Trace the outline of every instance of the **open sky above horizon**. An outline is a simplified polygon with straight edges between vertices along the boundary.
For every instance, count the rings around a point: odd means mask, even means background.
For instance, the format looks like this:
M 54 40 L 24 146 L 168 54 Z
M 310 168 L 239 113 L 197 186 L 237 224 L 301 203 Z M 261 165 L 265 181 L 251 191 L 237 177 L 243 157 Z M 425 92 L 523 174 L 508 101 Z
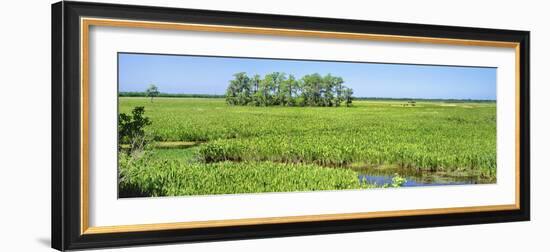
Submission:
M 221 57 L 145 54 L 119 53 L 119 92 L 144 92 L 150 84 L 155 84 L 161 93 L 208 94 L 223 95 L 234 73 L 245 72 L 250 76 L 257 74 L 263 76 L 268 73 L 275 72 L 283 72 L 287 74 L 293 74 L 297 79 L 307 74 L 318 73 L 322 75 L 329 74 L 342 77 L 346 86 L 352 88 L 356 97 L 411 98 L 438 99 L 469 99 L 496 100 L 496 68 L 422 65 L 323 61 Z

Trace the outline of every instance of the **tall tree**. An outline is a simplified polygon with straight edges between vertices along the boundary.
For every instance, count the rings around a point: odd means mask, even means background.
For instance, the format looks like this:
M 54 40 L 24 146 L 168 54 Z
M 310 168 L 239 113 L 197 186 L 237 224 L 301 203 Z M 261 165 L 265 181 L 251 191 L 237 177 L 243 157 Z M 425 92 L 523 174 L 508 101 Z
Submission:
M 305 105 L 314 106 L 319 106 L 321 98 L 322 80 L 322 76 L 317 73 L 312 74 L 306 75 L 302 77 L 302 82 L 303 86 L 302 95 L 303 96 Z
M 230 81 L 230 84 L 226 90 L 226 102 L 231 105 L 247 105 L 250 100 L 250 78 L 243 72 L 234 74 L 234 79 Z
M 346 106 L 350 107 L 352 103 L 352 99 L 353 91 L 351 88 L 344 88 L 343 93 L 343 97 L 345 101 Z
M 323 77 L 322 84 L 322 92 L 321 90 L 322 96 L 322 102 L 321 106 L 333 106 L 334 100 L 334 89 L 333 91 L 335 79 L 331 74 L 328 74 Z
M 279 72 L 274 72 L 264 76 L 261 87 L 264 95 L 264 104 L 262 104 L 266 106 L 275 105 L 279 105 L 281 101 L 281 84 L 286 78 L 286 74 Z
M 148 97 L 151 97 L 151 100 L 149 101 L 153 102 L 153 98 L 159 95 L 160 93 L 158 89 L 154 84 L 150 84 L 146 91 Z
M 288 76 L 288 78 L 281 83 L 281 97 L 282 105 L 287 106 L 294 106 L 296 103 L 296 99 L 295 101 L 296 93 L 298 88 L 298 83 L 294 76 L 292 74 Z
M 272 77 L 268 74 L 264 76 L 264 77 L 260 83 L 258 93 L 260 93 L 260 105 L 263 106 L 267 106 L 272 105 L 271 103 L 273 99 L 272 96 L 272 90 L 274 86 L 274 82 Z
M 231 105 L 235 105 L 237 104 L 237 100 L 238 88 L 234 80 L 232 80 L 229 85 L 226 89 L 226 95 L 225 93 L 227 105 L 228 104 Z
M 252 88 L 251 97 L 251 99 L 252 105 L 259 106 L 261 102 L 261 94 L 259 91 L 259 87 L 262 80 L 261 76 L 257 74 L 255 74 L 250 80 Z
M 284 105 L 283 102 L 285 93 L 281 90 L 283 85 L 284 85 L 286 78 L 286 74 L 281 72 L 274 72 L 270 74 L 270 78 L 272 78 L 272 85 L 273 83 L 272 90 L 273 96 L 272 105 Z
M 340 105 L 343 100 L 343 90 L 344 86 L 343 84 L 344 82 L 342 78 L 340 77 L 334 77 L 333 80 L 333 85 L 335 90 L 335 94 L 334 101 L 335 106 L 340 106 Z

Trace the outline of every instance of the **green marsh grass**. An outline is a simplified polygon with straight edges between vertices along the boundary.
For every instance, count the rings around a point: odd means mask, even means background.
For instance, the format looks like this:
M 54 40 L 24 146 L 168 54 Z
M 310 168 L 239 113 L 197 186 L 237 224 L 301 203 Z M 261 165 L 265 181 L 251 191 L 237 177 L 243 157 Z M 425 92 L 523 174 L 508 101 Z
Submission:
M 350 170 L 328 168 L 315 165 L 297 164 L 286 164 L 266 162 L 244 162 L 240 163 L 230 162 L 209 163 L 209 164 L 187 162 L 180 159 L 163 159 L 161 155 L 156 157 L 148 156 L 136 158 L 121 154 L 119 171 L 120 175 L 119 188 L 122 193 L 144 196 L 210 195 L 217 194 L 282 192 L 330 190 L 355 189 L 373 187 L 366 184 L 359 184 L 356 173 Z
M 211 185 L 212 188 L 178 189 L 183 184 L 171 181 L 184 173 L 200 174 L 206 170 L 220 172 L 242 170 L 244 175 L 273 170 L 281 173 L 296 169 L 305 174 L 308 169 L 335 167 L 327 170 L 349 173 L 351 166 L 395 166 L 423 171 L 438 171 L 470 173 L 496 180 L 496 103 L 454 103 L 418 101 L 414 107 L 406 105 L 407 101 L 353 101 L 353 107 L 276 107 L 228 106 L 224 99 L 208 98 L 158 98 L 152 103 L 146 98 L 120 97 L 120 112 L 128 112 L 136 106 L 143 106 L 152 123 L 147 130 L 160 142 L 188 142 L 191 148 L 176 151 L 164 150 L 152 150 L 153 160 L 150 167 L 161 167 L 159 160 L 167 161 L 167 168 L 156 168 L 170 174 L 151 176 L 148 183 L 134 183 L 143 187 L 173 185 L 168 189 L 145 190 L 158 195 L 177 195 L 256 192 L 269 189 L 274 191 L 297 190 L 315 190 L 336 189 L 323 186 L 311 189 L 310 184 L 296 188 L 271 183 L 269 187 L 260 186 L 262 181 L 275 175 L 254 177 L 247 175 L 246 180 L 252 187 L 238 185 L 243 177 L 229 176 L 238 190 L 227 189 L 227 184 Z M 217 179 L 214 173 L 204 176 Z M 125 178 L 135 173 L 125 173 Z M 357 185 L 356 172 L 354 178 Z

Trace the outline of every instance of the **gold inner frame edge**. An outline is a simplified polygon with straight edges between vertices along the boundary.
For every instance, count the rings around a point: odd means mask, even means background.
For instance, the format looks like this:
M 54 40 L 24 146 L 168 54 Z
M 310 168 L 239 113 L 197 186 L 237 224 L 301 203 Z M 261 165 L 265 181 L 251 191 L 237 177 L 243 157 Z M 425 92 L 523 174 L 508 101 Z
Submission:
M 424 37 L 358 33 L 336 32 L 309 30 L 269 28 L 242 26 L 210 25 L 203 24 L 160 22 L 113 19 L 90 18 L 82 17 L 80 21 L 80 30 L 81 46 L 80 50 L 81 62 L 81 171 L 81 186 L 80 190 L 81 198 L 81 226 L 80 235 L 110 233 L 151 231 L 247 225 L 276 224 L 284 223 L 359 219 L 406 216 L 498 211 L 520 209 L 520 131 L 519 110 L 520 98 L 519 92 L 520 86 L 520 43 L 513 42 Z M 515 49 L 516 121 L 516 135 L 515 204 L 444 208 L 350 213 L 275 217 L 217 220 L 145 224 L 138 224 L 114 226 L 89 227 L 89 134 L 89 26 L 98 26 L 157 29 L 250 34 L 263 35 L 308 37 L 396 42 L 423 43 L 470 46 L 502 47 Z

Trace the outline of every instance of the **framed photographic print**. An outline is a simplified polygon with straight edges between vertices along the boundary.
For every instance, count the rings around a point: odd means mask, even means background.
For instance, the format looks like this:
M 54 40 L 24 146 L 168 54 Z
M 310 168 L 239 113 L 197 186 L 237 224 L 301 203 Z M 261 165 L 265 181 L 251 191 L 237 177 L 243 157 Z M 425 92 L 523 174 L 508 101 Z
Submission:
M 529 31 L 519 31 L 244 13 L 64 1 L 52 5 L 52 247 L 61 250 L 176 242 L 189 242 L 488 223 L 529 220 Z

